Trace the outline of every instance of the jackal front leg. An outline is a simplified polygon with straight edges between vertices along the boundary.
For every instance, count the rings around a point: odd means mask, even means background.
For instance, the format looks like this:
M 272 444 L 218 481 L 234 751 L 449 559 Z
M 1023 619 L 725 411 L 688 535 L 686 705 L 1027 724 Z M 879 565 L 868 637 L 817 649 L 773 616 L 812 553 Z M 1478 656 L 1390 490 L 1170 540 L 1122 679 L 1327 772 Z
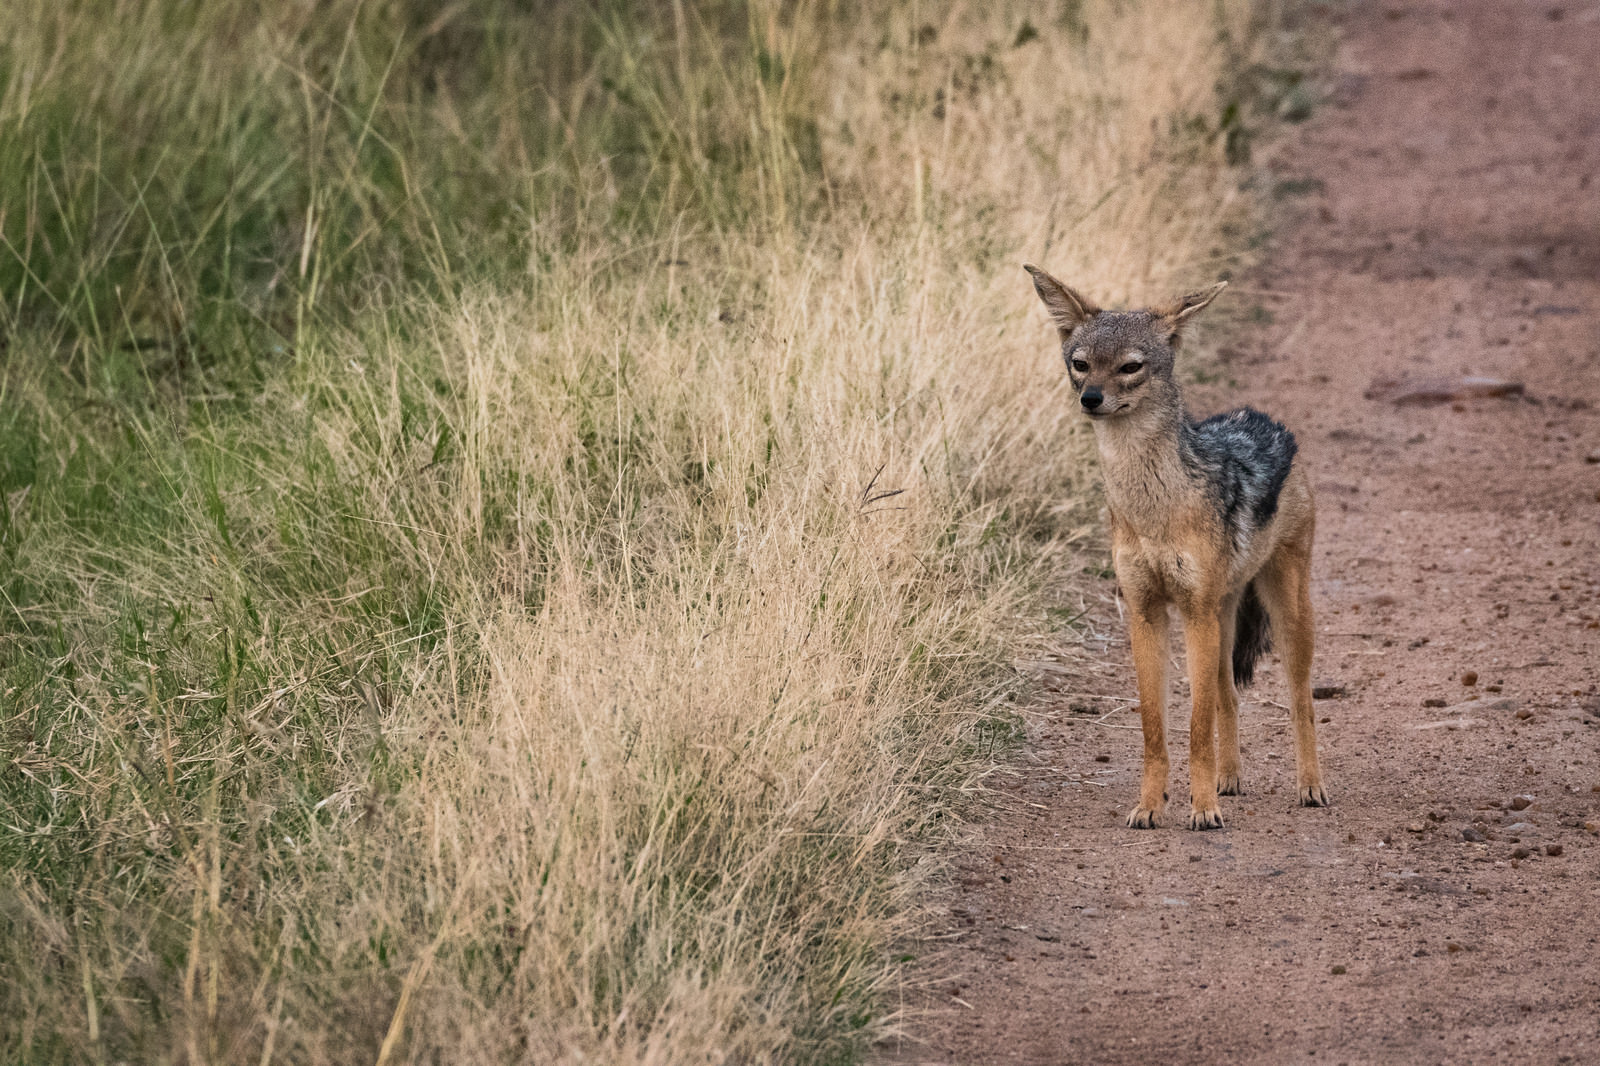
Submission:
M 1164 814 L 1169 766 L 1165 737 L 1166 666 L 1168 655 L 1168 616 L 1166 605 L 1152 606 L 1134 603 L 1131 613 L 1130 633 L 1139 697 L 1139 706 L 1143 736 L 1143 770 L 1139 802 L 1126 818 L 1127 826 L 1134 828 L 1155 828 Z
M 1219 760 L 1217 787 L 1219 795 L 1242 795 L 1240 746 L 1238 732 L 1238 704 L 1233 675 L 1232 653 L 1234 644 L 1239 596 L 1226 599 L 1219 614 L 1220 637 L 1217 676 L 1218 705 L 1217 736 Z
M 1218 681 L 1221 636 L 1217 610 L 1213 608 L 1185 615 L 1186 653 L 1193 703 L 1190 731 L 1191 810 L 1187 825 L 1192 829 L 1222 828 L 1224 824 L 1218 799 L 1215 732 L 1219 698 Z

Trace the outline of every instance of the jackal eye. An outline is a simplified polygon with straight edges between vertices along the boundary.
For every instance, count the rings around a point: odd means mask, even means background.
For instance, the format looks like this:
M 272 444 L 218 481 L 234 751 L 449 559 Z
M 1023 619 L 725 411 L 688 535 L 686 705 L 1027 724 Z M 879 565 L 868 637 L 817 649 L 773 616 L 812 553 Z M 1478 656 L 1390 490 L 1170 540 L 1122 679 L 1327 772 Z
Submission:
M 1118 371 L 1120 374 L 1129 375 L 1136 373 L 1143 368 L 1144 364 L 1137 362 L 1129 362 L 1121 366 Z
M 1085 373 L 1089 370 L 1089 366 L 1088 362 L 1082 359 L 1073 359 L 1071 362 L 1072 369 L 1080 373 Z

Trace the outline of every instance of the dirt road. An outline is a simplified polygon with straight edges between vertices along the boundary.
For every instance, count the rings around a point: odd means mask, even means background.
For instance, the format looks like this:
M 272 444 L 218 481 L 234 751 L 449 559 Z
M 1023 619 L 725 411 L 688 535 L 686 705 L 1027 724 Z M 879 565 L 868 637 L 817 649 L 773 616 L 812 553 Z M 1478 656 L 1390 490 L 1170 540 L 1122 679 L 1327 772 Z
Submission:
M 1190 396 L 1197 414 L 1246 402 L 1278 415 L 1296 432 L 1319 499 L 1317 682 L 1344 689 L 1317 707 L 1332 809 L 1297 809 L 1281 669 L 1274 660 L 1241 708 L 1246 796 L 1225 799 L 1226 831 L 1125 830 L 1121 820 L 1136 796 L 1140 751 L 1126 638 L 1106 582 L 1088 645 L 1062 651 L 1063 689 L 1034 720 L 1027 772 L 1003 782 L 999 813 L 976 833 L 938 907 L 949 918 L 922 947 L 958 976 L 911 1000 L 915 1038 L 884 1052 L 895 1063 L 1600 1063 L 1600 522 L 1600 3 L 1565 0 L 1391 0 L 1346 8 L 1330 103 L 1276 152 L 1282 191 L 1300 192 L 1268 265 L 1228 296 L 1264 305 L 1274 321 L 1226 342 L 1223 371 L 1237 383 Z M 1523 394 L 1430 403 L 1438 387 L 1383 389 L 1383 380 L 1452 382 L 1469 375 L 1521 382 Z M 1176 740 L 1170 827 L 1186 810 L 1187 768 Z M 1168 729 L 1186 736 L 1187 692 L 1177 685 Z

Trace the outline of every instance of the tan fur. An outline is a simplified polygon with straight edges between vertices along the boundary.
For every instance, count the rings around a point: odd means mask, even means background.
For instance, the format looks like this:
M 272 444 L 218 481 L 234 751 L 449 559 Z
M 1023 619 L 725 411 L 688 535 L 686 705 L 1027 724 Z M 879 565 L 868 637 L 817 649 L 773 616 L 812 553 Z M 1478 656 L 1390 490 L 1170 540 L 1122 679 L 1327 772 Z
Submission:
M 1270 616 L 1288 676 L 1300 799 L 1306 805 L 1328 804 L 1318 761 L 1309 677 L 1314 637 L 1309 591 L 1311 550 L 1315 521 L 1313 502 L 1303 471 L 1293 468 L 1280 494 L 1277 515 L 1254 537 L 1249 555 L 1235 556 L 1208 503 L 1197 494 L 1187 502 L 1182 494 L 1156 495 L 1155 488 L 1173 485 L 1154 474 L 1157 467 L 1118 463 L 1119 452 L 1102 446 L 1115 573 L 1132 615 L 1131 636 L 1144 736 L 1144 770 L 1139 802 L 1127 820 L 1132 827 L 1159 825 L 1165 804 L 1168 767 L 1165 738 L 1167 612 L 1174 605 L 1183 619 L 1192 704 L 1190 730 L 1191 828 L 1211 828 L 1223 825 L 1218 796 L 1241 792 L 1236 694 L 1231 671 L 1234 614 L 1245 585 L 1253 578 Z

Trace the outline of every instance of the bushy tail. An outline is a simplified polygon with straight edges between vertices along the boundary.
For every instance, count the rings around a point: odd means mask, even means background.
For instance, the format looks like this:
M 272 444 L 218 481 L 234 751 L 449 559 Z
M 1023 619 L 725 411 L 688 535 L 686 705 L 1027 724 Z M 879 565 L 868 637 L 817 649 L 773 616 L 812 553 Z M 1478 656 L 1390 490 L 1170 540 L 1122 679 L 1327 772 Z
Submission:
M 1237 608 L 1232 656 L 1234 684 L 1240 688 L 1248 687 L 1253 681 L 1256 663 L 1271 647 L 1271 635 L 1268 615 L 1252 583 L 1247 585 Z

